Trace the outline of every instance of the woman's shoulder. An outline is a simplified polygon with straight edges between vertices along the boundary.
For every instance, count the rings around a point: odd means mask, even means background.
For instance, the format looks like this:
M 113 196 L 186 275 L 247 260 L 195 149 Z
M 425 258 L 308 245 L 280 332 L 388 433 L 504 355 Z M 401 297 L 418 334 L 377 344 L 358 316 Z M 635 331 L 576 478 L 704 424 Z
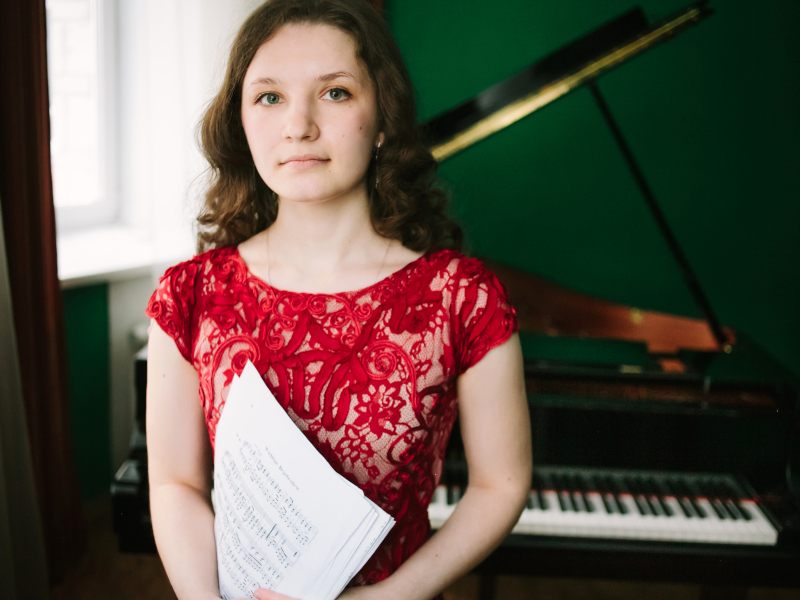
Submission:
M 168 267 L 160 278 L 160 282 L 166 279 L 195 279 L 197 275 L 206 273 L 213 267 L 228 264 L 235 260 L 237 249 L 233 246 L 227 247 L 213 248 L 196 255 L 189 259 Z
M 466 256 L 461 251 L 444 249 L 430 252 L 426 257 L 429 265 L 434 274 L 446 275 L 451 280 L 460 285 L 478 284 L 488 281 L 496 281 L 497 277 L 479 259 Z

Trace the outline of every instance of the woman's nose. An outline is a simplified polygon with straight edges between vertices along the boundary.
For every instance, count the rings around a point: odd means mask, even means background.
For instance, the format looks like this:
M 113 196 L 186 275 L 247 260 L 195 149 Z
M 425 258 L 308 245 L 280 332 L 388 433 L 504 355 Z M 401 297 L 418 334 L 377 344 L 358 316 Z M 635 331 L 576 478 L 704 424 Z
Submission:
M 319 134 L 319 129 L 314 115 L 313 106 L 306 102 L 294 101 L 288 108 L 285 114 L 285 120 L 283 128 L 283 134 L 286 139 L 303 140 L 314 140 Z

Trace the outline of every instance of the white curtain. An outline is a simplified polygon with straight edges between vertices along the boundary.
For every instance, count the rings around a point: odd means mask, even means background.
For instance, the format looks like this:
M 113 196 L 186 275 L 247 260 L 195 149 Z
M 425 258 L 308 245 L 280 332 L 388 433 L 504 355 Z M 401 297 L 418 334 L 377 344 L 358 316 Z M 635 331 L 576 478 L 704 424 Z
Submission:
M 89 249 L 127 241 L 154 260 L 152 281 L 146 276 L 112 281 L 109 290 L 110 332 L 111 336 L 112 452 L 114 466 L 119 466 L 127 455 L 134 418 L 132 358 L 131 330 L 139 322 L 147 323 L 144 308 L 158 277 L 166 267 L 192 256 L 194 249 L 193 223 L 196 217 L 205 163 L 196 144 L 195 131 L 203 110 L 220 85 L 231 42 L 243 20 L 263 0 L 113 0 L 116 45 L 117 117 L 120 187 L 122 202 L 121 225 L 136 231 L 134 240 L 114 232 Z
M 50 595 L 43 538 L 34 482 L 19 368 L 8 273 L 2 215 L 0 210 L 0 597 L 10 600 L 46 600 Z
M 149 233 L 157 262 L 170 263 L 190 257 L 194 247 L 193 224 L 197 211 L 201 178 L 206 166 L 196 143 L 196 128 L 207 104 L 214 95 L 222 79 L 230 45 L 240 25 L 261 0 L 119 0 L 118 10 L 119 68 L 120 180 L 124 222 Z

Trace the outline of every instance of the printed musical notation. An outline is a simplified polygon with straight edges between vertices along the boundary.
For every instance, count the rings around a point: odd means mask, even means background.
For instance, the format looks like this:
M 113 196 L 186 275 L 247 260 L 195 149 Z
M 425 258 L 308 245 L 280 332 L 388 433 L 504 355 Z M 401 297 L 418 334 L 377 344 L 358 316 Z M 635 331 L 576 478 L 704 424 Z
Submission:
M 392 518 L 366 498 L 360 490 L 333 470 L 299 430 L 273 397 L 252 364 L 248 363 L 240 377 L 235 377 L 216 431 L 214 477 L 215 532 L 220 593 L 223 599 L 250 597 L 255 589 L 261 587 L 306 600 L 333 600 L 372 554 L 394 523 Z
M 230 561 L 224 565 L 232 569 L 239 587 L 250 588 L 263 587 L 274 589 L 284 577 L 285 571 L 295 563 L 301 554 L 297 544 L 307 547 L 313 537 L 297 527 L 297 523 L 307 521 L 297 507 L 293 498 L 286 492 L 265 467 L 260 451 L 248 442 L 243 441 L 240 450 L 244 472 L 240 471 L 230 451 L 225 450 L 220 461 L 222 484 L 219 488 L 221 492 L 220 538 L 224 544 L 216 550 Z M 281 521 L 276 522 L 261 502 L 264 498 Z M 251 485 L 263 493 L 259 496 L 251 491 Z M 309 524 L 315 535 L 318 528 Z
M 246 441 L 242 441 L 240 453 L 245 470 L 249 477 L 250 482 L 256 486 L 263 496 L 276 511 L 282 523 L 289 528 L 296 542 L 302 546 L 307 546 L 318 532 L 317 527 L 310 523 L 299 509 L 293 497 L 283 489 L 276 479 L 265 466 L 262 460 L 263 456 L 254 445 Z

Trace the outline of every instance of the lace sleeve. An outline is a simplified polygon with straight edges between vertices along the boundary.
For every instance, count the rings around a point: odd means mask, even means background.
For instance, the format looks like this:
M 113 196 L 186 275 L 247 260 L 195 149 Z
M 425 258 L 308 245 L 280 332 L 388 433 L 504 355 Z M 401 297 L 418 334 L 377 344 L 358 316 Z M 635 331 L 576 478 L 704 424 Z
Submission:
M 148 304 L 145 314 L 155 320 L 164 332 L 174 339 L 180 353 L 188 362 L 192 362 L 192 325 L 195 300 L 195 280 L 198 269 L 198 264 L 196 259 L 176 265 L 168 269 L 160 279 L 159 284 Z
M 463 373 L 482 359 L 488 351 L 504 343 L 520 328 L 516 313 L 509 302 L 505 288 L 498 278 L 475 259 L 464 259 L 460 269 L 463 275 L 460 284 L 455 322 L 458 328 L 456 332 L 456 345 L 459 374 Z

